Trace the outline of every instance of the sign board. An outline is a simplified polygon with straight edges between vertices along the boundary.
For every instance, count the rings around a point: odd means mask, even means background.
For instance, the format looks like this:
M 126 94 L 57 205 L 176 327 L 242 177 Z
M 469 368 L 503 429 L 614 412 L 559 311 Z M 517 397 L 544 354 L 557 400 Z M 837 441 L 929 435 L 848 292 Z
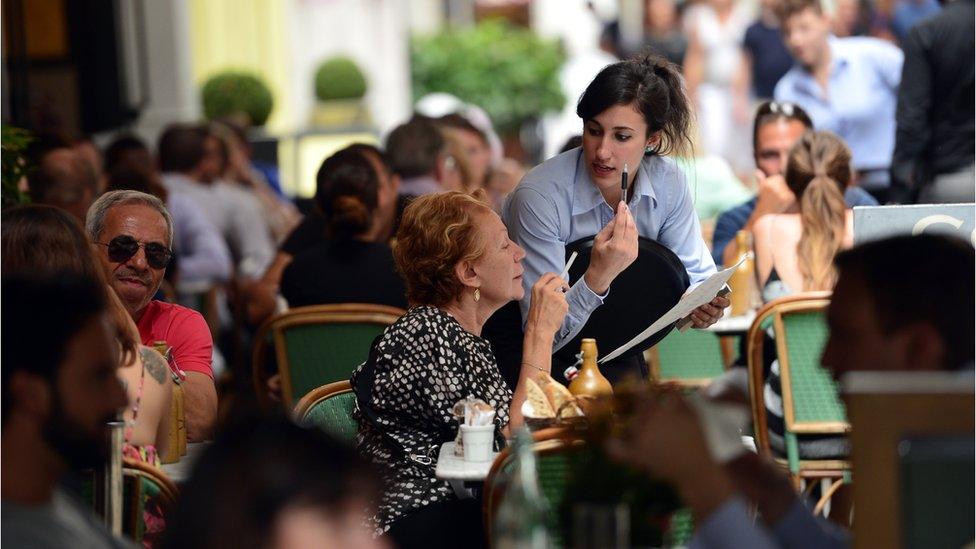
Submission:
M 854 207 L 854 245 L 869 241 L 899 235 L 929 233 L 938 233 L 951 234 L 962 238 L 976 246 L 976 204 L 926 204 L 922 205 L 863 206 Z

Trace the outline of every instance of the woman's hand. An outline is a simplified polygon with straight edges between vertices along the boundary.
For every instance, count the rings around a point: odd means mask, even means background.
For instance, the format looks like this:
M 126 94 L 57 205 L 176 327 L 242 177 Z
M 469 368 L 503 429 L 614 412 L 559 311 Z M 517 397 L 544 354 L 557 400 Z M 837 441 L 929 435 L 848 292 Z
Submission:
M 568 304 L 565 297 L 565 293 L 569 288 L 565 280 L 553 273 L 544 273 L 533 286 L 531 292 L 531 302 L 527 317 L 526 331 L 533 329 L 551 339 L 560 327 L 568 310 Z
M 635 260 L 638 254 L 638 235 L 635 222 L 626 204 L 622 200 L 618 205 L 616 214 L 613 220 L 604 227 L 595 237 L 590 265 L 584 276 L 585 282 L 590 289 L 597 294 L 605 294 L 611 282 Z
M 729 299 L 725 297 L 717 296 L 709 303 L 707 303 L 694 310 L 690 315 L 695 328 L 702 329 L 709 327 L 720 319 L 724 315 L 724 311 L 731 303 Z

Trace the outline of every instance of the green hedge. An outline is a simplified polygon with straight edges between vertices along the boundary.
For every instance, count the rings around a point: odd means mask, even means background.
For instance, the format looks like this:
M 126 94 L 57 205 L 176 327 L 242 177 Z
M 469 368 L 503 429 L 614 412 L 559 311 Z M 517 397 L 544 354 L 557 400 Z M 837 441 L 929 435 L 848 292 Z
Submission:
M 335 57 L 326 60 L 320 64 L 315 75 L 315 92 L 316 98 L 322 101 L 352 99 L 362 98 L 366 93 L 367 85 L 364 75 L 356 63 L 351 59 L 344 57 Z
M 253 126 L 264 126 L 273 109 L 274 102 L 271 90 L 259 76 L 248 72 L 231 70 L 218 73 L 208 79 L 204 84 L 201 92 L 204 114 L 207 119 L 214 119 L 243 114 L 247 116 Z
M 483 108 L 502 133 L 515 132 L 525 120 L 561 109 L 565 102 L 558 79 L 558 72 L 564 61 L 564 54 L 556 42 L 541 39 L 529 30 L 512 26 L 500 20 L 489 20 L 470 28 L 446 30 L 433 36 L 412 39 L 411 59 L 414 100 L 434 92 L 445 92 Z

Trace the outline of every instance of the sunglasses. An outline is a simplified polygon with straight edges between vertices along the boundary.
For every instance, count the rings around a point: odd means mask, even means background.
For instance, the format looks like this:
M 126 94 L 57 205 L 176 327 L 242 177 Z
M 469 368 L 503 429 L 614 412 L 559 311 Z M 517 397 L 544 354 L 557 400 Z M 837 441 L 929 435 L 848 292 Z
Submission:
M 134 256 L 141 246 L 144 250 L 147 262 L 152 269 L 165 269 L 171 260 L 173 253 L 170 249 L 158 243 L 141 243 L 131 236 L 121 235 L 114 238 L 109 243 L 96 242 L 96 244 L 107 246 L 109 260 L 118 263 L 124 263 Z

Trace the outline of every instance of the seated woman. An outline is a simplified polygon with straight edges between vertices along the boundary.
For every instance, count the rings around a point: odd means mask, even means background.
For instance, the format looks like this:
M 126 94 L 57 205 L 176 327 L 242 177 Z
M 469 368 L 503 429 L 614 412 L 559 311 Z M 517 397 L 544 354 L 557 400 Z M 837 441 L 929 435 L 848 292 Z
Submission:
M 790 151 L 785 174 L 786 183 L 797 198 L 798 212 L 766 215 L 757 220 L 754 228 L 757 272 L 764 302 L 800 291 L 832 290 L 836 279 L 833 259 L 838 252 L 853 245 L 853 217 L 845 202 L 844 194 L 852 179 L 851 152 L 840 138 L 829 132 L 807 132 Z M 785 452 L 783 413 L 778 362 L 773 362 L 764 392 L 771 446 L 781 452 Z M 802 457 L 811 459 L 842 456 L 847 453 L 846 439 L 839 437 L 800 437 L 799 451 Z
M 325 159 L 316 174 L 315 210 L 305 217 L 281 245 L 272 263 L 266 270 L 261 280 L 250 291 L 247 304 L 247 316 L 250 323 L 258 325 L 280 310 L 278 298 L 283 271 L 297 255 L 319 244 L 326 238 L 327 224 L 323 206 L 324 196 L 329 190 L 329 173 L 336 167 L 342 165 L 341 159 L 357 155 L 369 161 L 379 180 L 379 188 L 391 190 L 394 200 L 388 201 L 385 193 L 377 193 L 376 215 L 380 220 L 372 236 L 373 242 L 388 242 L 393 238 L 402 212 L 406 205 L 406 199 L 398 194 L 399 177 L 393 173 L 388 157 L 377 147 L 363 143 L 354 143 Z
M 346 149 L 326 160 L 322 167 L 323 174 L 320 180 L 321 193 L 315 196 L 326 218 L 326 231 L 315 245 L 297 254 L 282 275 L 280 291 L 290 307 L 336 303 L 374 303 L 406 309 L 407 305 L 404 285 L 395 268 L 392 251 L 382 232 L 387 219 L 384 215 L 386 205 L 396 202 L 396 189 L 387 182 L 382 182 L 372 163 L 359 151 Z
M 501 376 L 489 343 L 479 336 L 486 320 L 506 303 L 522 298 L 523 249 L 509 239 L 505 226 L 485 200 L 483 192 L 470 195 L 455 191 L 419 197 L 405 210 L 393 256 L 405 280 L 411 308 L 374 343 L 369 359 L 354 372 L 351 381 L 357 395 L 358 445 L 361 452 L 372 460 L 384 479 L 384 491 L 371 522 L 378 534 L 387 533 L 399 547 L 454 547 L 461 543 L 476 546 L 484 542 L 480 503 L 474 499 L 459 500 L 449 483 L 435 479 L 436 460 L 441 443 L 453 440 L 459 426 L 451 410 L 456 402 L 471 395 L 485 401 L 496 410 L 495 425 L 496 450 L 523 421 L 520 409 L 526 395 L 525 380 L 550 373 L 553 338 L 567 311 L 566 282 L 553 273 L 544 274 L 532 288 L 532 305 L 526 318 L 523 359 L 514 395 Z
M 120 348 L 120 364 L 117 374 L 125 386 L 129 403 L 122 416 L 125 421 L 123 455 L 158 467 L 168 447 L 173 383 L 166 360 L 156 350 L 140 345 L 139 331 L 116 294 L 106 282 L 105 289 L 115 336 Z M 2 215 L 2 268 L 4 273 L 22 272 L 47 273 L 76 272 L 104 282 L 104 272 L 98 264 L 84 230 L 75 218 L 63 211 L 49 206 L 31 205 L 5 210 Z M 145 540 L 148 546 L 163 529 L 162 513 L 151 504 L 146 510 L 144 519 L 147 525 Z

